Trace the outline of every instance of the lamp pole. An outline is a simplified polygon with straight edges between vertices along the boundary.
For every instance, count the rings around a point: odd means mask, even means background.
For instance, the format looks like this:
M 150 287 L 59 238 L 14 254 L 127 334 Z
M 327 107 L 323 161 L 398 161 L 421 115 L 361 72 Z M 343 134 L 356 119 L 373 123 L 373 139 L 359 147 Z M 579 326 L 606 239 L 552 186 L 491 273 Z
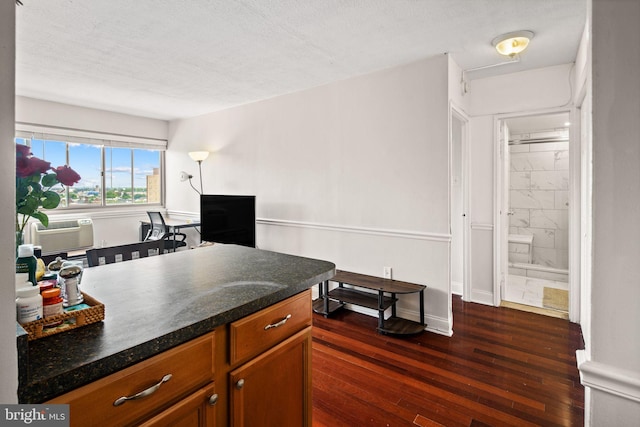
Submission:
M 201 168 L 202 160 L 198 160 L 199 171 L 200 185 L 200 194 L 203 194 L 203 188 L 202 173 Z

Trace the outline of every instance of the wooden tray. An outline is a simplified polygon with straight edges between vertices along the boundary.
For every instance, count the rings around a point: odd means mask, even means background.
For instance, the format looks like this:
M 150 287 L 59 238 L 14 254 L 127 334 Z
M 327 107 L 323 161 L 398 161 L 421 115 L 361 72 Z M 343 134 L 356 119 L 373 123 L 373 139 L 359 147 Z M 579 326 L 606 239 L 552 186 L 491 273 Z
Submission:
M 35 321 L 26 323 L 21 325 L 28 334 L 29 341 L 64 332 L 83 326 L 104 320 L 105 314 L 105 309 L 104 304 L 87 294 L 82 292 L 84 303 L 91 307 L 88 308 L 67 312 Z M 61 325 L 49 328 L 44 328 L 44 326 L 52 323 L 56 323 L 62 321 Z

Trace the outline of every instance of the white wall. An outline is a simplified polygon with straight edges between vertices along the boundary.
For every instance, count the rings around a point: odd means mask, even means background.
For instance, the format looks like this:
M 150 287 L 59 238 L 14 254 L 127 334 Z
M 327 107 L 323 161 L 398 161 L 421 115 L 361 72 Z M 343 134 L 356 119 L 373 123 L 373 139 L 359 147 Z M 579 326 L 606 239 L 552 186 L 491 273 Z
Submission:
M 2 276 L 0 290 L 0 350 L 0 403 L 17 403 L 17 369 L 15 307 L 15 247 L 12 243 L 12 237 L 15 232 L 15 207 L 10 203 L 5 203 L 0 206 L 0 235 L 4 236 L 3 244 L 0 248 L 0 271 Z M 15 52 L 15 1 L 2 1 L 0 5 L 0 141 L 0 158 L 4 159 L 4 167 L 0 168 L 0 181 L 4 183 L 12 183 L 15 178 L 15 151 L 13 142 L 14 132 Z M 12 200 L 15 196 L 15 188 L 11 185 L 5 185 L 4 195 L 6 200 Z
M 572 64 L 565 64 L 487 78 L 472 80 L 469 85 L 469 114 L 476 116 L 508 114 L 571 106 L 573 92 L 572 88 L 573 70 Z
M 168 132 L 168 125 L 167 121 L 100 110 L 19 96 L 16 96 L 16 122 L 25 123 L 99 132 L 166 140 Z
M 640 264 L 640 167 L 640 83 L 637 72 L 640 67 L 640 2 L 625 0 L 593 0 L 593 36 L 592 40 L 593 70 L 593 266 L 591 324 L 591 360 L 583 367 L 587 372 L 586 380 L 593 380 L 594 367 L 597 384 L 592 390 L 591 413 L 592 425 L 637 425 L 640 419 Z M 628 396 L 623 398 L 610 392 Z
M 426 309 L 431 326 L 449 333 L 448 298 L 448 261 L 449 229 L 448 204 L 448 58 L 443 56 L 304 91 L 193 118 L 171 122 L 167 159 L 167 181 L 167 206 L 170 211 L 198 211 L 198 195 L 177 179 L 177 171 L 184 170 L 197 175 L 197 167 L 185 154 L 190 150 L 205 149 L 214 153 L 203 163 L 204 193 L 257 195 L 258 247 L 331 260 L 341 268 L 369 274 L 382 275 L 383 266 L 391 266 L 397 279 L 427 284 Z M 417 301 L 406 300 L 400 306 L 410 311 L 417 306 Z

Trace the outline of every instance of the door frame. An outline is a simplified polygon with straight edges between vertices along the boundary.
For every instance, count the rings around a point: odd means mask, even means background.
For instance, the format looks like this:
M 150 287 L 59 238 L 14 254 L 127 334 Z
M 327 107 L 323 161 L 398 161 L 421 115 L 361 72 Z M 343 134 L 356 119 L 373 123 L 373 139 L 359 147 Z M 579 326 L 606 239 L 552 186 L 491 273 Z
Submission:
M 508 189 L 504 188 L 504 169 L 503 161 L 508 149 L 508 142 L 501 139 L 501 128 L 506 120 L 513 118 L 564 113 L 568 113 L 571 121 L 569 136 L 569 161 L 570 165 L 569 188 L 569 247 L 569 319 L 573 322 L 580 322 L 580 305 L 581 293 L 580 289 L 581 255 L 581 193 L 580 189 L 582 176 L 580 168 L 581 149 L 580 116 L 575 107 L 566 107 L 496 115 L 494 119 L 494 213 L 494 305 L 499 306 L 502 300 L 502 285 L 508 273 L 508 261 L 501 251 L 508 251 L 508 237 L 503 230 L 506 222 L 508 231 L 508 217 L 502 208 Z
M 469 118 L 465 112 L 453 102 L 450 101 L 449 106 L 449 178 L 449 226 L 452 240 L 454 236 L 451 229 L 452 209 L 453 181 L 453 123 L 455 119 L 462 123 L 460 147 L 460 186 L 462 194 L 462 209 L 463 213 L 462 228 L 462 299 L 469 302 L 471 298 L 471 293 L 470 276 L 471 278 L 469 249 L 470 245 L 469 238 L 469 184 L 468 180 L 469 174 L 469 150 L 468 146 L 469 132 Z M 452 270 L 451 242 L 449 250 L 449 301 L 450 305 L 452 292 L 451 286 Z

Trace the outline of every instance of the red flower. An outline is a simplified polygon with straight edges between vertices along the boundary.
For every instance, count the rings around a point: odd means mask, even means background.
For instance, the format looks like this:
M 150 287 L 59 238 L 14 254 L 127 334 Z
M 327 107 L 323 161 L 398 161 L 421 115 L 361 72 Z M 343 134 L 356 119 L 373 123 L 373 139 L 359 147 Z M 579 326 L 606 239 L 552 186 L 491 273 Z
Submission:
M 50 163 L 36 157 L 17 157 L 16 162 L 16 175 L 21 178 L 27 177 L 36 173 L 43 174 L 47 172 L 51 167 Z
M 68 186 L 72 186 L 76 183 L 81 179 L 80 175 L 71 168 L 65 165 L 54 168 L 51 169 L 56 173 L 58 181 L 64 185 Z
M 28 146 L 20 144 L 16 144 L 16 152 L 18 157 L 26 157 L 30 155 L 31 154 L 30 149 Z

